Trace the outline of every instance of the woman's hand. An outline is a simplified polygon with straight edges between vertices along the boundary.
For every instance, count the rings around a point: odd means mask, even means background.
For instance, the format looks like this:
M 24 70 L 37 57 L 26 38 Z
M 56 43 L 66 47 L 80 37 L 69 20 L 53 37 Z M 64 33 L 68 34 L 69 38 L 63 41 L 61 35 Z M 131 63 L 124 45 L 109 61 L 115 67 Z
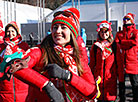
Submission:
M 71 72 L 67 70 L 61 68 L 59 65 L 55 64 L 48 64 L 45 68 L 48 72 L 48 73 L 51 78 L 58 78 L 64 80 L 68 82 L 71 80 Z
M 64 98 L 62 94 L 54 85 L 50 80 L 47 85 L 43 87 L 43 90 L 45 90 L 47 94 L 51 99 L 51 102 L 64 102 Z

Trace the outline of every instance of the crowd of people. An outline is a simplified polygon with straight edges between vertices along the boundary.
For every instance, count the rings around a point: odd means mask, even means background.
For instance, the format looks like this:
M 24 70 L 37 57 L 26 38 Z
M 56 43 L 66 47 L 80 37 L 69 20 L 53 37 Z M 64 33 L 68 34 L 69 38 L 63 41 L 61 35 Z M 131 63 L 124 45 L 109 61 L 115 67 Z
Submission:
M 40 44 L 33 47 L 22 41 L 22 37 L 20 33 L 16 22 L 12 21 L 6 25 L 4 31 L 1 29 L 3 28 L 2 21 L 0 23 L 0 74 L 0 102 L 97 102 L 115 102 L 117 98 L 117 79 L 119 83 L 119 102 L 125 102 L 126 99 L 125 94 L 125 74 L 129 75 L 132 86 L 133 96 L 133 102 L 138 102 L 137 92 L 138 88 L 138 69 L 137 71 L 138 63 L 137 53 L 138 51 L 138 31 L 134 22 L 134 14 L 128 13 L 123 19 L 123 30 L 118 32 L 117 33 L 115 39 L 113 37 L 111 23 L 105 20 L 104 20 L 97 24 L 97 40 L 93 44 L 90 51 L 90 62 L 88 65 L 88 59 L 86 47 L 86 44 L 82 37 L 79 33 L 80 25 L 79 21 L 80 15 L 79 11 L 75 8 L 69 8 L 62 11 L 58 11 L 54 13 L 54 17 L 51 24 L 51 34 L 49 34 L 44 38 Z

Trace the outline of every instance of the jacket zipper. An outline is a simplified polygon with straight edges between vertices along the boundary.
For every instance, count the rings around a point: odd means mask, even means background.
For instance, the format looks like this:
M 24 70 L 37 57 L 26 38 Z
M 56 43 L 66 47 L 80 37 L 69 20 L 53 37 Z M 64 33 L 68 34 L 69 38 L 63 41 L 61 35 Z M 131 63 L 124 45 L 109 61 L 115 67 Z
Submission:
M 103 87 L 102 91 L 103 89 L 103 94 L 102 99 L 103 97 L 103 102 L 104 102 L 104 86 L 105 74 L 105 61 L 104 59 L 103 71 Z
M 13 78 L 13 90 L 14 102 L 16 102 L 15 91 L 15 84 L 14 75 Z
M 125 67 L 126 69 L 126 50 L 124 50 L 125 54 L 124 57 L 125 55 L 124 59 Z M 127 33 L 126 34 L 126 39 L 128 39 L 128 30 L 126 28 Z

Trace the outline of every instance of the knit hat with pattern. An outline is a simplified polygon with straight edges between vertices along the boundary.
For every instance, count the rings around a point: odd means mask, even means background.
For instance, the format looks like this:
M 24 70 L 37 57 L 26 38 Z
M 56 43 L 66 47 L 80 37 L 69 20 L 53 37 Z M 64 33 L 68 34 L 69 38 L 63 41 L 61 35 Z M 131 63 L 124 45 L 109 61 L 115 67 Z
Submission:
M 103 20 L 105 21 L 101 21 L 101 22 L 97 24 L 97 28 L 98 27 L 96 31 L 98 32 L 102 29 L 108 29 L 108 31 L 112 31 L 111 25 L 112 23 L 107 22 L 109 21 Z
M 76 39 L 79 33 L 79 29 L 80 25 L 79 21 L 80 15 L 79 11 L 75 8 L 70 8 L 68 9 L 67 9 L 63 11 L 59 11 L 55 13 L 54 14 L 54 20 L 53 18 L 51 29 L 53 29 L 53 25 L 58 24 L 56 23 L 64 24 L 71 30 L 75 37 Z
M 5 35 L 7 31 L 10 26 L 11 26 L 17 31 L 17 35 L 21 34 L 19 33 L 19 29 L 17 23 L 15 21 L 11 21 L 10 24 L 9 22 L 5 28 Z

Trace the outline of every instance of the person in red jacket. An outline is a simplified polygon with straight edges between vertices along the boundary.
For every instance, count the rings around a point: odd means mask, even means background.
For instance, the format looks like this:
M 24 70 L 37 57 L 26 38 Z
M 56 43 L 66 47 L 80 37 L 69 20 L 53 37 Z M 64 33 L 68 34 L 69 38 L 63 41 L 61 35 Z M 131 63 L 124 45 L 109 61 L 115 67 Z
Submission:
M 6 70 L 10 68 L 10 64 L 12 64 L 11 68 L 12 67 L 16 68 L 21 67 L 15 62 L 21 63 L 19 64 L 26 68 L 28 66 L 23 66 L 24 63 L 28 63 L 26 62 L 20 62 L 18 59 L 24 58 L 25 55 L 24 55 L 29 48 L 28 44 L 24 42 L 22 42 L 22 38 L 20 32 L 19 34 L 19 29 L 15 21 L 11 21 L 5 28 L 5 32 L 4 43 L 0 45 L 0 84 L 0 102 L 26 102 L 29 93 L 28 92 L 28 82 L 32 83 L 30 84 L 40 89 L 41 92 L 42 90 L 42 89 L 46 91 L 44 94 L 48 94 L 50 98 L 54 100 L 53 102 L 64 102 L 63 96 L 62 95 L 52 83 L 46 78 L 42 76 L 42 75 L 35 71 L 30 69 L 26 69 L 24 72 L 20 71 L 16 74 L 20 73 L 20 74 L 22 77 L 22 79 L 24 82 L 21 81 L 19 77 L 10 76 L 12 72 L 13 74 L 13 70 Z M 27 75 L 31 76 L 31 79 L 28 77 L 27 76 Z M 25 81 L 23 79 L 24 77 L 27 78 Z M 13 64 L 13 59 L 16 59 L 16 61 L 15 60 Z M 45 100 L 46 102 L 46 99 Z
M 96 25 L 98 26 L 97 31 L 98 33 L 97 40 L 92 46 L 90 52 L 90 63 L 89 65 L 95 78 L 97 78 L 99 75 L 101 78 L 101 82 L 99 85 L 100 90 L 101 94 L 102 95 L 98 98 L 98 102 L 115 102 L 115 101 L 117 97 L 117 76 L 119 79 L 119 83 L 121 84 L 118 86 L 122 88 L 119 90 L 121 95 L 122 95 L 120 98 L 120 102 L 124 102 L 124 92 L 123 88 L 124 84 L 124 70 L 122 67 L 122 59 L 120 58 L 121 54 L 119 46 L 115 43 L 113 38 L 111 25 L 112 24 L 107 21 L 102 21 Z
M 116 41 L 120 46 L 122 50 L 123 54 L 124 64 L 123 62 L 125 69 L 127 75 L 128 73 L 130 80 L 130 81 L 132 85 L 133 98 L 133 102 L 138 102 L 138 92 L 137 94 L 138 90 L 138 59 L 137 55 L 138 49 L 138 30 L 136 28 L 136 24 L 135 26 L 134 19 L 135 15 L 131 13 L 128 13 L 128 14 L 124 16 L 123 21 L 123 30 L 118 32 L 117 32 L 115 40 L 116 40 Z
M 25 99 L 28 94 L 28 85 L 26 84 L 14 77 L 9 81 L 7 80 L 5 80 L 4 73 L 4 67 L 6 63 L 5 64 L 4 59 L 7 57 L 5 56 L 10 56 L 14 54 L 15 54 L 15 52 L 25 53 L 26 50 L 30 48 L 29 47 L 27 43 L 23 42 L 22 43 L 22 38 L 20 32 L 19 34 L 19 29 L 16 23 L 17 22 L 11 21 L 13 22 L 8 23 L 5 28 L 5 35 L 4 33 L 5 37 L 2 39 L 4 39 L 4 43 L 0 44 L 0 102 L 25 102 Z M 9 58 L 10 60 L 10 57 Z M 23 101 L 20 101 L 21 100 Z
M 3 24 L 1 20 L 0 21 L 0 44 L 4 43 L 4 40 L 3 40 L 5 33 L 2 28 L 3 28 Z
M 34 74 L 29 74 L 29 76 L 27 70 L 31 69 L 31 68 L 40 73 L 54 83 L 54 84 L 62 93 L 66 102 L 86 102 L 87 100 L 92 101 L 95 97 L 99 95 L 98 92 L 95 80 L 88 65 L 88 59 L 86 50 L 85 45 L 81 36 L 79 36 L 79 19 L 80 15 L 78 10 L 75 8 L 70 8 L 63 11 L 59 11 L 54 14 L 54 18 L 52 22 L 51 30 L 51 34 L 45 37 L 39 46 L 29 49 L 24 56 L 28 56 L 30 57 L 30 61 L 28 63 L 28 68 L 24 68 L 19 70 L 14 73 L 14 77 L 15 76 L 26 81 L 31 81 L 30 77 Z M 35 87 L 30 85 L 29 90 L 29 94 L 27 100 L 27 102 L 35 102 L 33 101 L 41 102 L 50 101 L 50 99 L 44 92 L 40 92 L 38 88 Z M 24 72 L 22 71 L 26 71 L 27 73 L 23 73 L 28 77 L 23 77 L 22 73 Z M 36 79 L 36 76 L 33 77 Z

